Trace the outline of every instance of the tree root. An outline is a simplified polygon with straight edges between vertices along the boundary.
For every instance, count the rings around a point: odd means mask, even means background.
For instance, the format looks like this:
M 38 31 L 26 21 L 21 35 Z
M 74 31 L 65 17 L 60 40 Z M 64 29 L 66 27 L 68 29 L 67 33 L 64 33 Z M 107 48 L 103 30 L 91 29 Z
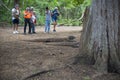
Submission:
M 63 42 L 67 41 L 70 42 L 74 41 L 75 37 L 73 36 L 69 36 L 65 38 L 50 38 L 40 39 L 28 40 L 26 41 L 35 42 Z
M 51 72 L 55 72 L 55 71 L 63 69 L 68 67 L 72 69 L 73 69 L 71 66 L 71 64 L 67 64 L 61 67 L 56 68 L 47 70 L 43 70 L 37 73 L 31 75 L 21 80 L 34 80 L 35 77 L 35 80 L 40 79 L 39 78 L 39 75 L 40 77 L 43 73 L 44 74 Z M 36 79 L 36 78 L 37 78 L 38 79 Z

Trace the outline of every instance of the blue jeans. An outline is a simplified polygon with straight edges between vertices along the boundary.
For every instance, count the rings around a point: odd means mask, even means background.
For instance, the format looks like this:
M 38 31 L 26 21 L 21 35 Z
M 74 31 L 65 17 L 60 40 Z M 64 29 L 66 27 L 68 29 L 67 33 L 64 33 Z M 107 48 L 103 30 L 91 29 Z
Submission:
M 31 27 L 32 33 L 35 33 L 35 27 L 34 23 L 31 23 Z
M 45 32 L 50 32 L 50 20 L 46 20 L 45 25 Z

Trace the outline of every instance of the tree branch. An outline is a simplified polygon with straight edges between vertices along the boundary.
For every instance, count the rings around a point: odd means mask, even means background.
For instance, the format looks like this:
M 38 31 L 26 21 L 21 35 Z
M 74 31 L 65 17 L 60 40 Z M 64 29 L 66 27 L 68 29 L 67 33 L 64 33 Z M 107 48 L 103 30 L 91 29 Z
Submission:
M 4 4 L 2 0 L 0 0 L 1 5 L 2 5 L 9 11 L 11 10 Z

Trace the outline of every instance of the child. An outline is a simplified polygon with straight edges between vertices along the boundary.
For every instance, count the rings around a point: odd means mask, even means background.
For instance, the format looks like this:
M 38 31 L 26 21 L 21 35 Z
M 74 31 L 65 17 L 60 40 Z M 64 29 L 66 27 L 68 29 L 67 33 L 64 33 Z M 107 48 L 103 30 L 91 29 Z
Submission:
M 35 12 L 33 10 L 31 19 L 32 21 L 31 25 L 32 29 L 32 33 L 36 33 L 35 30 L 36 18 Z
M 50 31 L 50 25 L 51 17 L 51 13 L 48 7 L 46 7 L 46 12 L 45 10 L 46 17 L 45 28 L 45 32 L 49 33 Z

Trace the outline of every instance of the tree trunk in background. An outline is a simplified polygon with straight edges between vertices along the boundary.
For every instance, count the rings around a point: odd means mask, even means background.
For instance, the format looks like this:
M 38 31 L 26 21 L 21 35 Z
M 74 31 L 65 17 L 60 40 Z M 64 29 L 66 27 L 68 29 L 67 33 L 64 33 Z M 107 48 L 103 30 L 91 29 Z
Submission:
M 19 4 L 19 0 L 14 0 L 14 5 Z
M 81 36 L 80 45 L 80 51 L 79 58 L 78 56 L 79 61 L 77 60 L 78 62 L 83 61 L 93 65 L 100 71 L 103 72 L 116 72 L 120 73 L 120 39 L 120 0 L 93 0 L 93 2 L 89 10 L 87 8 L 85 15 L 84 23 L 83 32 Z

